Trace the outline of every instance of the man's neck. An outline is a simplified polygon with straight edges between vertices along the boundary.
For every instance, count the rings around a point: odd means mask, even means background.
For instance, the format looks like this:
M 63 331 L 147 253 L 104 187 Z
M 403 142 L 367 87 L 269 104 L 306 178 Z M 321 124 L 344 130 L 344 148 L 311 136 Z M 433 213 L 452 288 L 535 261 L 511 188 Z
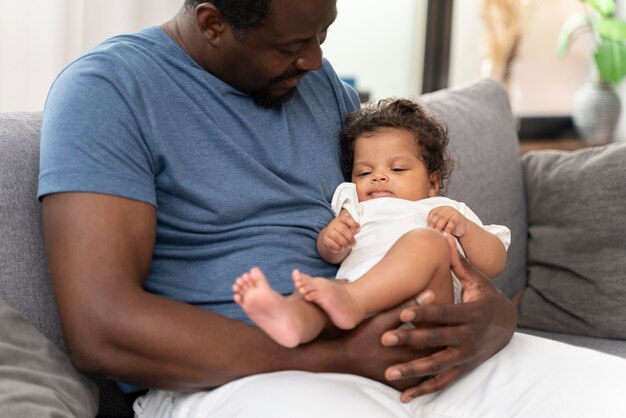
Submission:
M 195 16 L 183 7 L 172 19 L 158 26 L 195 61 L 201 66 L 210 72 L 210 71 L 203 59 L 204 54 L 198 54 L 198 42 L 201 38 L 194 20 Z

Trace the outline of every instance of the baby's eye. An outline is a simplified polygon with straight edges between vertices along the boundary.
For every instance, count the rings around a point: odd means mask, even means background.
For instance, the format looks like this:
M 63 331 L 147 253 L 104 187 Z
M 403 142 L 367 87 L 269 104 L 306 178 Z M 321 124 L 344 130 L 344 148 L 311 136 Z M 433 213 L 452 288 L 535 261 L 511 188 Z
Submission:
M 368 175 L 372 173 L 369 171 L 364 171 L 356 174 L 357 177 L 363 177 Z
M 406 168 L 396 167 L 391 169 L 392 172 L 400 172 L 408 170 Z

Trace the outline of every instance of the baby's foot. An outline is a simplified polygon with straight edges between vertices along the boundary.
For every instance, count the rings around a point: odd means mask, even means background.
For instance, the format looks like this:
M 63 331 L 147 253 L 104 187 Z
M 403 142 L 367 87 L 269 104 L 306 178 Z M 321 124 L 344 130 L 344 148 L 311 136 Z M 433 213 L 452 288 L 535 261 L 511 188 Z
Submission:
M 260 269 L 255 267 L 248 272 L 237 278 L 232 288 L 234 293 L 234 300 L 258 326 L 277 342 L 286 347 L 295 347 L 300 343 L 301 327 L 297 317 L 292 311 L 292 306 L 285 297 L 271 288 L 264 274 Z
M 365 316 L 365 312 L 360 308 L 349 292 L 346 284 L 340 281 L 321 278 L 315 278 L 294 269 L 292 276 L 296 289 L 301 293 L 305 300 L 316 304 L 324 310 L 335 326 L 341 329 L 352 329 L 362 321 Z

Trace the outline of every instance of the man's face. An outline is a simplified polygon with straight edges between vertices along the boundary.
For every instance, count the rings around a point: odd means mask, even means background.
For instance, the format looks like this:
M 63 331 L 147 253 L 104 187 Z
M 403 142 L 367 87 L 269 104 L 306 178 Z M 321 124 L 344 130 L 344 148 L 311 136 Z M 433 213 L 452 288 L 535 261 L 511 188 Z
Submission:
M 324 42 L 328 28 L 337 16 L 336 0 L 270 0 L 270 9 L 268 18 L 261 25 L 238 34 L 228 25 L 219 53 L 220 62 L 214 70 L 215 75 L 227 83 L 252 97 L 258 104 L 269 107 L 278 105 L 292 93 L 303 76 L 309 71 L 319 68 L 322 64 L 322 52 L 320 45 Z

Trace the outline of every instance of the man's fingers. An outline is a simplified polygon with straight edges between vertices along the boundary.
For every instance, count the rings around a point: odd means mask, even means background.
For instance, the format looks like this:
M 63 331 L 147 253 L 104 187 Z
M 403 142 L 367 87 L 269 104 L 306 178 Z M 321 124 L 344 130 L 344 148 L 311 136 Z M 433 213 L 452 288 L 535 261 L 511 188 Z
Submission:
M 446 304 L 442 305 L 418 305 L 406 307 L 400 314 L 400 318 L 402 322 L 409 322 L 417 325 L 427 323 L 432 323 L 444 325 L 460 324 L 467 323 L 469 313 L 472 312 L 471 307 L 466 306 L 466 304 Z
M 450 234 L 445 234 L 449 248 L 451 270 L 461 282 L 465 293 L 470 288 L 485 282 L 490 283 L 490 280 L 484 274 L 473 267 L 466 258 L 462 257 L 456 247 L 456 239 Z M 464 296 L 463 300 L 466 300 Z
M 415 297 L 415 302 L 419 305 L 429 305 L 434 304 L 435 300 L 435 293 L 431 290 L 426 290 L 417 295 L 416 299 Z M 406 306 L 413 306 L 416 304 L 414 303 L 410 304 Z
M 384 346 L 407 346 L 421 348 L 433 348 L 449 346 L 454 346 L 462 343 L 460 335 L 464 335 L 460 331 L 463 326 L 451 327 L 411 328 L 396 329 L 385 332 L 380 340 Z
M 430 376 L 438 375 L 462 364 L 463 359 L 459 351 L 448 348 L 436 352 L 428 356 L 424 357 L 405 363 L 390 366 L 385 372 L 385 378 L 392 381 L 410 378 Z
M 456 274 L 457 272 L 456 270 L 462 269 L 463 265 L 466 260 L 462 259 L 460 254 L 456 246 L 456 241 L 454 237 L 450 234 L 445 234 L 449 248 L 451 268 Z
M 401 401 L 406 403 L 417 397 L 436 392 L 445 388 L 458 379 L 462 374 L 460 368 L 452 368 L 421 382 L 417 386 L 404 390 L 401 396 Z
M 403 323 L 399 320 L 401 310 L 404 309 L 405 305 L 401 305 L 391 309 L 380 312 L 369 320 L 377 322 L 383 329 L 395 329 Z

